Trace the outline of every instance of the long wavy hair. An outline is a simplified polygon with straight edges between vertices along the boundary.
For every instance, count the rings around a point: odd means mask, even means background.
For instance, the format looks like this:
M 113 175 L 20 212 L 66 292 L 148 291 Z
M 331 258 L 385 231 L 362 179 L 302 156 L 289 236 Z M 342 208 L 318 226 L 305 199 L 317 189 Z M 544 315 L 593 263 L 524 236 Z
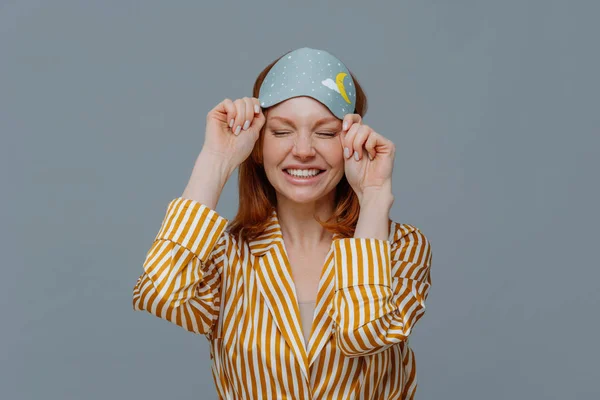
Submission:
M 229 232 L 235 236 L 241 235 L 242 239 L 248 241 L 253 239 L 265 230 L 273 210 L 277 206 L 276 191 L 267 178 L 262 162 L 263 141 L 266 124 L 261 130 L 259 137 L 249 157 L 240 164 L 238 174 L 239 196 L 239 205 L 237 214 L 229 223 Z M 359 215 L 360 208 L 357 196 L 344 175 L 335 189 L 335 205 L 333 214 L 328 220 L 322 221 L 315 216 L 316 220 L 328 231 L 339 234 L 343 237 L 353 237 Z M 363 118 L 367 110 L 367 97 L 355 76 L 349 72 L 354 82 L 356 94 L 355 112 Z M 258 98 L 261 85 L 269 71 L 286 52 L 272 62 L 258 75 L 253 88 L 253 97 Z M 264 110 L 265 118 L 269 109 Z

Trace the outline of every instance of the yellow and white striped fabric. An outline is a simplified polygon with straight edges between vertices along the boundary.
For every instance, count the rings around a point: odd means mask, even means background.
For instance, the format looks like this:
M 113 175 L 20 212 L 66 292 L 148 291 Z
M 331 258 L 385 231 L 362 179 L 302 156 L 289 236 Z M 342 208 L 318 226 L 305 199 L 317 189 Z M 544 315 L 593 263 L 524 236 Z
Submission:
M 195 333 L 206 335 L 210 343 L 213 376 L 220 399 L 413 399 L 417 385 L 415 358 L 407 340 L 414 325 L 423 316 L 430 283 L 431 252 L 429 242 L 420 230 L 413 226 L 389 221 L 390 233 L 388 240 L 368 238 L 343 238 L 335 235 L 321 273 L 312 328 L 307 346 L 303 339 L 295 287 L 276 212 L 272 213 L 269 227 L 258 238 L 245 243 L 225 230 L 228 220 L 199 202 L 179 197 L 170 202 L 161 227 L 146 257 L 144 269 L 133 290 L 133 309 L 146 311 Z

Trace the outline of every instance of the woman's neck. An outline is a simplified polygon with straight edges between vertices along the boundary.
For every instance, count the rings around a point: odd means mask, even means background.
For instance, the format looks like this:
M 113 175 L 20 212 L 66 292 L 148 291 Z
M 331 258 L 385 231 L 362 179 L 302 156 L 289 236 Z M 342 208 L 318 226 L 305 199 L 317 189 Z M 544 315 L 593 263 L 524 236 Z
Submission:
M 330 196 L 311 203 L 297 203 L 279 195 L 277 206 L 277 213 L 281 229 L 286 245 L 307 249 L 312 249 L 326 242 L 331 242 L 332 234 L 326 230 L 315 220 L 315 215 L 324 222 L 332 215 L 334 207 L 333 200 Z

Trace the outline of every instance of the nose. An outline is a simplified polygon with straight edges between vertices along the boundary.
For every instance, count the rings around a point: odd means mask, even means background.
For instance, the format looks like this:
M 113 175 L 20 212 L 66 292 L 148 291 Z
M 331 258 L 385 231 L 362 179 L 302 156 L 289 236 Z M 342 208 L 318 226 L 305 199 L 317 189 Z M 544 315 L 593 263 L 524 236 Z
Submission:
M 312 139 L 310 135 L 298 135 L 295 140 L 294 145 L 292 150 L 292 154 L 300 159 L 304 159 L 316 156 L 316 151 L 312 143 Z

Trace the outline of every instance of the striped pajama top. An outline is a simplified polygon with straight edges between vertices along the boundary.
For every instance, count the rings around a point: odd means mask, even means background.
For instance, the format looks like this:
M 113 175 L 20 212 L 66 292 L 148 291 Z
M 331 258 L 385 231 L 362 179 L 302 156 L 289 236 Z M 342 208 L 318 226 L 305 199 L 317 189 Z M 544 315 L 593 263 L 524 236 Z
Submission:
M 413 399 L 417 386 L 415 356 L 407 341 L 415 324 L 423 315 L 430 285 L 431 248 L 427 239 L 415 226 L 389 221 L 389 240 L 370 238 L 343 238 L 336 233 L 322 269 L 309 339 L 305 345 L 295 287 L 276 211 L 272 212 L 269 227 L 249 243 L 230 234 L 226 228 L 228 220 L 199 202 L 180 197 L 169 203 L 163 222 L 146 256 L 142 272 L 133 289 L 133 309 L 146 311 L 196 334 L 204 334 L 209 341 L 213 377 L 219 399 Z

